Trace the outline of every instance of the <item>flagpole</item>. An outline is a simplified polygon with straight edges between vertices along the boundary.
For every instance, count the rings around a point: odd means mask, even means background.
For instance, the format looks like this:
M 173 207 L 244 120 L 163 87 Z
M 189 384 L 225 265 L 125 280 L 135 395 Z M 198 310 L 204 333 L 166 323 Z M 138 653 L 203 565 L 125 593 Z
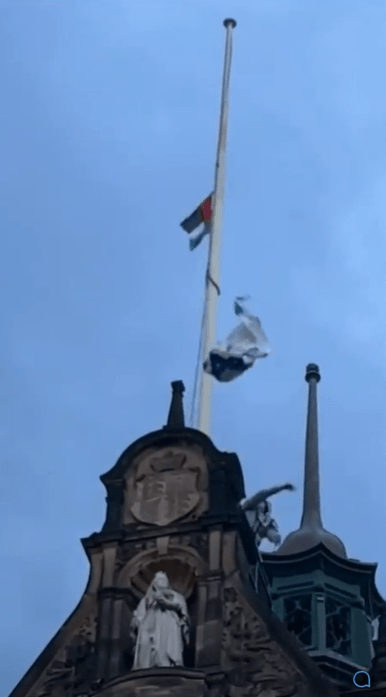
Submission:
M 227 19 L 223 21 L 226 29 L 226 40 L 222 88 L 220 119 L 217 155 L 216 160 L 214 190 L 212 204 L 212 221 L 209 239 L 208 261 L 205 281 L 204 332 L 202 345 L 201 366 L 216 340 L 216 316 L 218 297 L 220 290 L 220 260 L 222 215 L 224 195 L 228 114 L 229 88 L 232 53 L 232 34 L 237 22 L 233 19 Z M 210 414 L 213 378 L 201 369 L 197 425 L 198 429 L 209 435 L 210 429 Z

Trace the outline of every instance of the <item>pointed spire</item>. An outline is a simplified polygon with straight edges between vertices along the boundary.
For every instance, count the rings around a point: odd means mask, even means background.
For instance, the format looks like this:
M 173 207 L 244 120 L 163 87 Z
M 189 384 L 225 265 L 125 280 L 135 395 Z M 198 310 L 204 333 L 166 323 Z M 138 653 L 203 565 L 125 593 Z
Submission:
M 339 538 L 323 528 L 321 516 L 319 467 L 317 396 L 317 384 L 321 379 L 319 368 L 316 364 L 308 364 L 305 378 L 309 385 L 306 433 L 304 479 L 303 512 L 299 529 L 289 534 L 277 551 L 278 554 L 291 554 L 302 552 L 322 543 L 337 555 L 343 557 L 347 556 L 345 548 Z
M 308 392 L 308 406 L 306 432 L 305 455 L 304 487 L 303 502 L 303 512 L 301 522 L 301 527 L 307 527 L 322 528 L 320 497 L 319 466 L 318 429 L 317 400 L 317 384 L 321 379 L 319 368 L 316 364 L 309 364 L 306 369 L 306 374 L 305 379 L 308 383 L 309 387 Z
M 179 380 L 171 383 L 172 391 L 172 397 L 166 426 L 163 428 L 173 429 L 184 428 L 185 424 L 183 404 L 183 394 L 185 390 L 184 383 Z

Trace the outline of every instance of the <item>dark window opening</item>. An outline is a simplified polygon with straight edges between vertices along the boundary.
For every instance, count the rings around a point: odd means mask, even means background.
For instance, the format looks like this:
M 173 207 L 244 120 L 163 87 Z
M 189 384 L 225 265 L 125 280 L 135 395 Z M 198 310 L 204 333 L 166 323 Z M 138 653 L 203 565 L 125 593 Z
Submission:
M 350 608 L 339 601 L 326 597 L 326 647 L 345 656 L 350 654 L 351 648 Z
M 311 646 L 312 642 L 312 631 L 311 612 L 312 596 L 310 595 L 297 596 L 299 597 L 287 598 L 284 600 L 285 616 L 285 622 L 287 627 L 299 640 L 304 646 Z

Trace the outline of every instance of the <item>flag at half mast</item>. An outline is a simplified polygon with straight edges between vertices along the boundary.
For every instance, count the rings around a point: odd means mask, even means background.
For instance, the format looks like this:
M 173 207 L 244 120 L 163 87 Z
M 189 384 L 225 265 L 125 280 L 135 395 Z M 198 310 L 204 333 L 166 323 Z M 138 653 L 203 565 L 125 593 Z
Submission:
M 181 226 L 189 235 L 191 233 L 203 224 L 203 230 L 195 237 L 190 239 L 189 243 L 191 251 L 192 250 L 197 247 L 205 236 L 211 232 L 212 210 L 213 198 L 213 194 L 210 194 L 195 210 L 192 214 L 182 221 Z
M 230 74 L 232 51 L 232 33 L 236 23 L 234 19 L 228 18 L 223 21 L 226 31 L 225 52 L 221 96 L 220 118 L 213 193 L 210 197 L 210 206 L 208 210 L 207 198 L 182 225 L 185 230 L 192 231 L 196 228 L 195 222 L 204 224 L 203 232 L 191 241 L 190 248 L 194 249 L 201 241 L 205 235 L 209 233 L 208 258 L 205 276 L 205 295 L 199 346 L 199 358 L 197 363 L 192 402 L 192 422 L 198 429 L 209 435 L 212 382 L 203 365 L 216 339 L 216 318 L 217 302 L 220 291 L 219 264 L 220 260 L 222 221 L 222 211 L 224 198 L 226 139 L 227 130 Z

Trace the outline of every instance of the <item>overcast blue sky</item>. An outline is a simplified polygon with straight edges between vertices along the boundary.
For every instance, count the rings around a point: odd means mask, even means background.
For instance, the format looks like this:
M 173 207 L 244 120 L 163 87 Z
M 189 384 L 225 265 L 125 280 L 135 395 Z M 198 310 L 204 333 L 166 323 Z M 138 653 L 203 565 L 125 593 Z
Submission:
M 172 379 L 184 379 L 189 403 L 197 350 L 207 243 L 192 253 L 179 223 L 212 189 L 225 32 L 221 22 L 227 15 L 237 18 L 231 86 L 229 142 L 218 333 L 220 339 L 234 326 L 233 296 L 250 293 L 273 349 L 271 356 L 234 383 L 215 387 L 213 439 L 218 448 L 239 453 L 248 492 L 288 480 L 300 488 L 296 494 L 283 494 L 274 501 L 275 516 L 284 535 L 298 526 L 300 517 L 307 386 L 303 378 L 307 362 L 318 362 L 322 374 L 319 395 L 323 519 L 325 526 L 342 538 L 351 557 L 378 563 L 377 586 L 386 596 L 385 515 L 386 303 L 386 102 L 384 85 L 386 6 L 384 0 L 165 0 L 0 0 L 0 117 L 1 341 L 0 345 L 1 593 L 0 691 L 8 693 L 71 612 L 84 590 L 89 567 L 78 539 L 100 529 L 105 513 L 104 490 L 98 479 L 134 439 L 165 424 Z

